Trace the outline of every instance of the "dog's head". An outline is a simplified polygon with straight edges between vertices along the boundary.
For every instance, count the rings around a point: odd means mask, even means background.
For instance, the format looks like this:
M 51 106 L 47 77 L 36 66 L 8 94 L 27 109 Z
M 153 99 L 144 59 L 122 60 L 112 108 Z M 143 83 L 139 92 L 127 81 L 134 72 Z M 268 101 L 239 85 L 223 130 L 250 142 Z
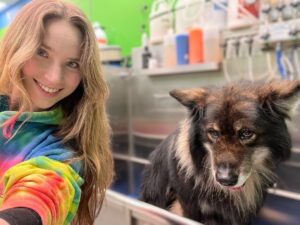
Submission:
M 290 156 L 291 141 L 285 121 L 289 116 L 290 111 L 296 104 L 300 96 L 300 81 L 276 81 L 265 84 L 256 84 L 250 83 L 232 84 L 219 89 L 217 88 L 204 88 L 184 90 L 174 90 L 170 92 L 172 96 L 189 109 L 194 139 L 199 139 L 196 142 L 206 149 L 211 162 L 213 176 L 218 183 L 233 189 L 240 189 L 246 182 L 250 176 L 256 173 L 263 173 L 264 168 L 286 159 Z M 193 159 L 195 164 L 198 162 Z M 197 153 L 193 152 L 192 155 Z

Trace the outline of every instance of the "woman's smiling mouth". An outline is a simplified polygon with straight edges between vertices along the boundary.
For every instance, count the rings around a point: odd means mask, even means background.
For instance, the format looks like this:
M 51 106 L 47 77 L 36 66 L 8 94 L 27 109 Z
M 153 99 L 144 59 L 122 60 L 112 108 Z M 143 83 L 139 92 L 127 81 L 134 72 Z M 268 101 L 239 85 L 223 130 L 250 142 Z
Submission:
M 49 94 L 53 94 L 57 93 L 61 90 L 63 89 L 57 89 L 48 87 L 34 79 L 35 83 L 45 92 Z

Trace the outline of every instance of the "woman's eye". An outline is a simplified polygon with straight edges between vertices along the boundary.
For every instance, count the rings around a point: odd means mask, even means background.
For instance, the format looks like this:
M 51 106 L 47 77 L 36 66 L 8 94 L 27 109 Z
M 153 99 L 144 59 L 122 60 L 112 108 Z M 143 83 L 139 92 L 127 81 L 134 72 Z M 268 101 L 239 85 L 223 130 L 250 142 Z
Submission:
M 220 135 L 219 131 L 213 129 L 209 129 L 208 131 L 208 135 L 211 139 L 216 140 Z
M 48 57 L 48 53 L 43 49 L 38 49 L 37 51 L 37 55 L 44 57 Z
M 72 62 L 68 62 L 68 66 L 73 69 L 78 69 L 79 67 L 79 63 L 71 61 Z
M 248 129 L 242 129 L 239 134 L 240 141 L 241 140 L 247 140 L 251 139 L 254 135 L 254 132 Z

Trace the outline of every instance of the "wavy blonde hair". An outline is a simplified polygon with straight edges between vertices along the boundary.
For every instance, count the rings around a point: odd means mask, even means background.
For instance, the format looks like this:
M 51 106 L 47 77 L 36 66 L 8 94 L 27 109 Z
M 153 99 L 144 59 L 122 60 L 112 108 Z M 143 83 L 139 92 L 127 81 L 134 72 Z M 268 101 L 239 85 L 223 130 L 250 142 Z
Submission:
M 111 184 L 113 175 L 113 162 L 110 147 L 110 131 L 106 114 L 105 106 L 108 94 L 108 89 L 103 77 L 101 70 L 100 60 L 96 38 L 90 23 L 80 9 L 69 3 L 58 0 L 34 0 L 23 7 L 9 27 L 0 45 L 0 90 L 3 94 L 12 95 L 11 90 L 16 90 L 19 104 L 18 107 L 20 113 L 24 109 L 32 109 L 31 100 L 23 85 L 21 77 L 21 69 L 24 63 L 32 57 L 40 46 L 44 37 L 47 23 L 52 20 L 66 20 L 79 29 L 83 37 L 81 48 L 80 66 L 82 81 L 74 93 L 61 101 L 65 117 L 57 134 L 64 141 L 72 144 L 78 156 L 75 160 L 81 159 L 83 166 L 83 177 L 85 181 L 82 187 L 82 194 L 78 211 L 72 223 L 78 225 L 92 225 L 101 208 L 106 189 Z

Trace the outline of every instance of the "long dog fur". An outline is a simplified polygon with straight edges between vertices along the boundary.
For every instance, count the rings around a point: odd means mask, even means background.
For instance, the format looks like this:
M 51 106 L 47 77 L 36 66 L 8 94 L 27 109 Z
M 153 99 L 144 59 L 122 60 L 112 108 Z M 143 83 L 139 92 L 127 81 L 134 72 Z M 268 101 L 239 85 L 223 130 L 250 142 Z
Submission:
M 184 216 L 208 225 L 249 225 L 263 204 L 267 189 L 276 181 L 275 169 L 278 163 L 289 158 L 291 149 L 291 139 L 285 121 L 289 117 L 289 113 L 299 98 L 300 90 L 300 81 L 286 81 L 284 82 L 273 82 L 266 84 L 255 84 L 249 83 L 235 84 L 216 89 L 202 88 L 186 90 L 175 90 L 169 93 L 188 109 L 189 115 L 180 124 L 178 128 L 164 140 L 153 152 L 150 156 L 150 165 L 145 168 L 141 196 L 144 201 L 165 209 L 170 209 L 175 202 L 179 202 Z M 232 186 L 222 185 L 216 178 L 216 172 L 219 168 L 218 162 L 227 163 L 235 162 L 235 169 L 239 174 L 238 184 Z M 236 134 L 244 127 L 248 125 L 254 129 L 254 134 L 245 133 L 250 140 L 239 139 Z M 208 127 L 212 127 L 220 133 L 214 140 L 209 135 Z

